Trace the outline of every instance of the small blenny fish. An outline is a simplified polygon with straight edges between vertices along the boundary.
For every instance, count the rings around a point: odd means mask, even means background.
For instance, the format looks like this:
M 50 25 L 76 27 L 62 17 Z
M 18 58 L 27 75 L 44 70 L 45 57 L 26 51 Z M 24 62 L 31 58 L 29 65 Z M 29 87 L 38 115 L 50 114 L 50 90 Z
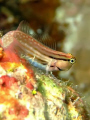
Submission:
M 4 49 L 8 49 L 8 48 L 12 50 L 15 50 L 19 55 L 24 57 L 26 59 L 34 66 L 41 69 L 48 71 L 68 70 L 75 62 L 76 59 L 71 54 L 67 53 L 60 52 L 52 49 L 42 43 L 42 41 L 38 40 L 36 40 L 33 36 L 33 34 L 31 37 L 30 32 L 30 28 L 28 24 L 24 21 L 22 21 L 19 25 L 17 29 L 13 31 L 11 31 L 5 34 L 2 38 L 2 45 Z

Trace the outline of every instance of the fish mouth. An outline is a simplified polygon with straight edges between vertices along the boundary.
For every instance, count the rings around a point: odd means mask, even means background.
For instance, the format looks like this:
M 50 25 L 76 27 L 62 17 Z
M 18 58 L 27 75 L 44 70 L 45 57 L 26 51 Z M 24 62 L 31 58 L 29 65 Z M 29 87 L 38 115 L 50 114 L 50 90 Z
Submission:
M 56 68 L 60 71 L 64 71 L 58 67 Z

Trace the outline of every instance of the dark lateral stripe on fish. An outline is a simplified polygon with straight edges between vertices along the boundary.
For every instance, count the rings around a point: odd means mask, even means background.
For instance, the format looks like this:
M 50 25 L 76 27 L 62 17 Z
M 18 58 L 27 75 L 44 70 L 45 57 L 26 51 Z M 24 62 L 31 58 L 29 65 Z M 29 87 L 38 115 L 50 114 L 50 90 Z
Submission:
M 70 59 L 62 58 L 55 58 L 51 56 L 48 57 L 58 60 L 70 61 Z

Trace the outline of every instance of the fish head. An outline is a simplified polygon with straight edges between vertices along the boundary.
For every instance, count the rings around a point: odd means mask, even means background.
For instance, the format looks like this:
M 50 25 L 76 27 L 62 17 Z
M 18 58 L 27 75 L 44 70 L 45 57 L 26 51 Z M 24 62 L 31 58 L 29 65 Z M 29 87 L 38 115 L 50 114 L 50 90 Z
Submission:
M 63 59 L 57 60 L 56 65 L 56 67 L 59 68 L 57 69 L 62 71 L 70 69 L 75 62 L 76 62 L 76 58 L 71 55 L 72 54 L 67 54 L 66 60 L 65 58 Z

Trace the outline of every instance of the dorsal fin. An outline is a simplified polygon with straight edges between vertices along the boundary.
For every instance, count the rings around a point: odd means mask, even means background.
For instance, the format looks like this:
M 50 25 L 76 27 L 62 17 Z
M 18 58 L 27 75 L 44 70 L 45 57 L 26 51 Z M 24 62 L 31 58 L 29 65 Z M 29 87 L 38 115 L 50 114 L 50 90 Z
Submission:
M 21 21 L 17 29 L 18 30 L 23 32 L 29 34 L 29 28 L 30 30 L 28 23 L 25 21 Z
M 56 50 L 56 44 L 55 39 L 54 41 L 50 35 L 49 37 L 48 30 L 47 30 L 41 35 L 37 34 L 39 33 L 35 33 L 35 31 L 31 28 L 30 27 L 28 23 L 29 22 L 22 20 L 24 21 L 21 21 L 17 29 L 18 30 L 30 35 L 40 42 L 48 47 L 53 49 Z
M 24 20 L 22 21 L 21 21 L 17 29 L 18 30 L 30 35 L 33 37 L 35 36 L 35 33 L 31 27 L 30 27 L 28 22 Z
M 53 49 L 56 50 L 56 43 L 54 39 L 50 36 L 49 35 L 48 33 L 45 33 L 43 34 L 37 38 L 37 35 L 35 38 L 40 41 L 40 42 L 48 47 Z

